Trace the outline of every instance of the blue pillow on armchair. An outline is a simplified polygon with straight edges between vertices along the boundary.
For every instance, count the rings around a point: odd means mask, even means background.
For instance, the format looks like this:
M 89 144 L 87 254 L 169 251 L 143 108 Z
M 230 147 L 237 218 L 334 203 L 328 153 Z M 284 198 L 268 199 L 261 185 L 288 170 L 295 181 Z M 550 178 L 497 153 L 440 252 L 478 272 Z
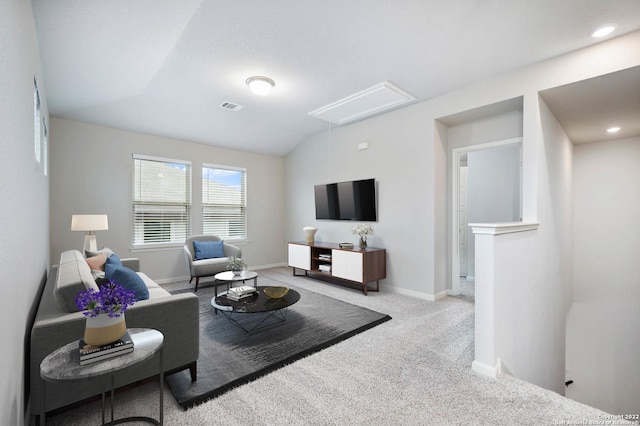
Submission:
M 111 254 L 111 255 L 107 257 L 106 264 L 106 265 L 110 265 L 109 264 L 122 266 L 122 263 L 120 258 L 114 253 Z
M 105 269 L 105 277 L 127 289 L 135 292 L 136 298 L 138 300 L 144 300 L 149 299 L 149 292 L 147 287 L 141 277 L 134 271 L 122 265 L 112 264 L 106 264 Z
M 224 250 L 224 241 L 193 241 L 195 256 L 194 260 L 200 260 L 214 258 L 220 258 L 225 257 Z

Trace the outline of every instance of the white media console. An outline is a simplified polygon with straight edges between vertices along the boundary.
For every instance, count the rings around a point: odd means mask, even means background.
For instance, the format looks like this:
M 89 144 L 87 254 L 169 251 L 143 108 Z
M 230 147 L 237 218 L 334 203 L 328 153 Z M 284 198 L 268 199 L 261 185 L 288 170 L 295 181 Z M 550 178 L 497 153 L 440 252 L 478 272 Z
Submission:
M 315 242 L 311 243 L 303 242 L 289 242 L 288 247 L 288 265 L 293 268 L 293 274 L 296 275 L 296 269 L 304 270 L 305 275 L 333 278 L 359 284 L 362 288 L 363 294 L 367 295 L 368 290 L 373 291 L 379 291 L 379 280 L 386 278 L 386 250 L 381 248 L 369 248 L 362 249 L 358 247 L 351 249 L 342 248 L 336 243 Z M 376 282 L 375 290 L 367 288 L 369 282 Z

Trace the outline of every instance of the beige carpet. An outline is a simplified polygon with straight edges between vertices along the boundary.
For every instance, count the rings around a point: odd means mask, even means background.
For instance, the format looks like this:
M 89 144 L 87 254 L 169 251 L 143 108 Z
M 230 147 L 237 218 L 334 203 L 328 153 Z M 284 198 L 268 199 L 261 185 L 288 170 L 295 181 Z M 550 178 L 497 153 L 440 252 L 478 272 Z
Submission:
M 393 319 L 374 328 L 305 358 L 203 404 L 185 411 L 178 405 L 165 385 L 165 424 L 172 425 L 531 425 L 602 424 L 606 413 L 505 375 L 495 380 L 476 375 L 470 368 L 473 357 L 473 325 L 474 309 L 471 297 L 449 297 L 437 302 L 428 302 L 388 292 L 383 281 L 380 293 L 371 293 L 365 297 L 359 291 L 301 277 L 292 277 L 289 268 L 275 268 L 259 272 L 263 275 L 390 315 Z M 116 416 L 142 415 L 157 416 L 157 383 L 151 383 L 118 395 Z M 49 419 L 50 425 L 77 425 L 100 424 L 100 406 L 96 403 L 62 413 Z

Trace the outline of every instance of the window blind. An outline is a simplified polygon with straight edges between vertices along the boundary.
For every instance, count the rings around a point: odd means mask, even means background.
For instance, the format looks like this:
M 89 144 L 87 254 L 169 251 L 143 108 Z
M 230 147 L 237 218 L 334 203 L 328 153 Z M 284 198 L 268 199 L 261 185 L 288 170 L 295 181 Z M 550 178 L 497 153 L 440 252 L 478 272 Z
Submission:
M 190 233 L 191 199 L 191 163 L 179 160 L 167 159 L 134 155 L 133 160 L 133 197 L 132 208 L 133 222 L 132 243 L 133 247 L 147 247 L 155 245 L 174 245 L 183 244 Z
M 205 164 L 202 169 L 202 202 L 203 232 L 221 237 L 226 240 L 239 240 L 247 238 L 246 221 L 246 170 L 235 168 Z

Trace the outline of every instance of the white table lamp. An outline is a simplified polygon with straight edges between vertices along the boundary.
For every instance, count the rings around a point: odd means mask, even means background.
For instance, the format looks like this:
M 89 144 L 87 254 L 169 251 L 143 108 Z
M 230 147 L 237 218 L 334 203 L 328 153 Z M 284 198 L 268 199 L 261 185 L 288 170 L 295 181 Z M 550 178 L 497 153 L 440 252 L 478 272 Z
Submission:
M 106 214 L 100 214 L 96 215 L 72 215 L 71 228 L 72 231 L 85 231 L 84 245 L 83 250 L 86 251 L 97 251 L 97 245 L 95 231 L 108 230 L 108 218 Z

